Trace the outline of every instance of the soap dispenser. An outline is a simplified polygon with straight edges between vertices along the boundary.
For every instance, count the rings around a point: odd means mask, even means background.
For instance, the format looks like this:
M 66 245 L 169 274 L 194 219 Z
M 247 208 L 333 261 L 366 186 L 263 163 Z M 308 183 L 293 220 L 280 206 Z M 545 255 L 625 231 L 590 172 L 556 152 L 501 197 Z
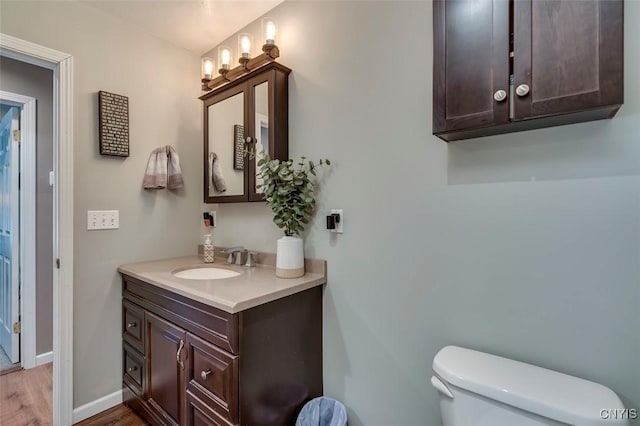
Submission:
M 207 234 L 206 236 L 205 234 L 205 239 L 203 247 L 204 255 L 204 263 L 213 263 L 214 261 L 214 247 L 211 238 L 211 234 Z

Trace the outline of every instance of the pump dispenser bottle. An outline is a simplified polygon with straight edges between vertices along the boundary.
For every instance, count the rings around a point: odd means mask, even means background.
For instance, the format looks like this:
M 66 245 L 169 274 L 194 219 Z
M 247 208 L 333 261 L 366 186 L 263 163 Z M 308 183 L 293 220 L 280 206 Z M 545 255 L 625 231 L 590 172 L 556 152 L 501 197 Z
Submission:
M 203 247 L 204 255 L 204 263 L 213 263 L 214 261 L 214 247 L 211 238 L 211 234 L 207 234 L 206 236 L 205 234 L 205 239 Z

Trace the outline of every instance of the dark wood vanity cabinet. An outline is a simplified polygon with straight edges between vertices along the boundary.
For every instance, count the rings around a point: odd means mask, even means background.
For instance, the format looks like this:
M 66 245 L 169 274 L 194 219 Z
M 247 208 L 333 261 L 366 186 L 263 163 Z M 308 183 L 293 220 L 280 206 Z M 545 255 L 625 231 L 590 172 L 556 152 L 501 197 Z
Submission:
M 215 89 L 201 96 L 203 103 L 204 167 L 204 203 L 217 203 L 263 201 L 264 197 L 258 186 L 256 159 L 242 155 L 247 148 L 257 153 L 259 159 L 264 151 L 273 159 L 288 160 L 288 76 L 292 70 L 276 62 L 271 62 L 221 87 Z M 212 167 L 210 156 L 214 152 L 218 162 L 218 169 L 226 184 L 226 191 L 219 191 L 212 178 Z
M 433 112 L 433 133 L 445 141 L 450 141 L 614 117 L 623 102 L 623 0 L 587 0 L 581 1 L 545 0 L 435 0 L 433 5 L 434 37 Z
M 318 286 L 235 314 L 231 314 L 125 275 L 123 279 L 123 393 L 125 403 L 153 425 L 278 426 L 294 424 L 298 412 L 306 401 L 322 394 L 322 287 Z

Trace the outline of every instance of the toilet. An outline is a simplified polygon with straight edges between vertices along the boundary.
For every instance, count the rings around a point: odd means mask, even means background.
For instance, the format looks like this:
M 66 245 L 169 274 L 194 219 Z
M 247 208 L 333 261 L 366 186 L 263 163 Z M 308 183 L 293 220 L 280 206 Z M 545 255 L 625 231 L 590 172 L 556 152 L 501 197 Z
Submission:
M 561 373 L 501 357 L 455 346 L 447 346 L 439 351 L 433 361 L 433 369 L 436 374 L 431 379 L 431 383 L 438 390 L 443 426 L 525 426 L 558 425 L 596 426 L 606 425 L 613 426 L 629 425 L 630 410 L 626 410 L 619 398 L 613 391 L 602 385 Z

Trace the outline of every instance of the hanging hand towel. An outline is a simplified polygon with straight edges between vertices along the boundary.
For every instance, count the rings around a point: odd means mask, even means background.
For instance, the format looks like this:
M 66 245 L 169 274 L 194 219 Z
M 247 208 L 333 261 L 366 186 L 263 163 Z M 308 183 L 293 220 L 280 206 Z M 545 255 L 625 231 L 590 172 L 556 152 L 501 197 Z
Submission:
M 210 152 L 208 157 L 209 163 L 209 171 L 210 181 L 209 186 L 212 182 L 216 191 L 220 192 L 224 192 L 227 190 L 227 186 L 226 181 L 223 175 L 219 160 L 216 153 Z
M 149 158 L 146 171 L 143 180 L 143 189 L 162 189 L 166 187 L 167 183 L 167 163 L 168 163 L 166 147 L 161 147 L 152 151 Z
M 168 161 L 167 173 L 168 177 L 168 183 L 167 187 L 171 190 L 182 188 L 184 184 L 181 168 L 179 162 L 179 157 L 175 149 L 171 146 L 167 144 L 166 149 Z

